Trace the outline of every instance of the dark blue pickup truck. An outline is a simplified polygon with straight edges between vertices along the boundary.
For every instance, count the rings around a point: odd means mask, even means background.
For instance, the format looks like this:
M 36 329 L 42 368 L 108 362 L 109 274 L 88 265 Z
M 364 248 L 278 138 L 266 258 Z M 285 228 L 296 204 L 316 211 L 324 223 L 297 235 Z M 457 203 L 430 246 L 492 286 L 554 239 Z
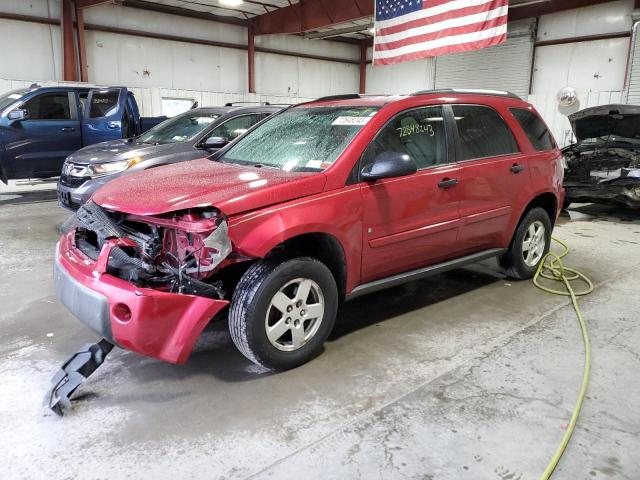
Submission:
M 167 117 L 141 118 L 136 101 L 132 93 L 123 87 L 91 88 L 70 86 L 44 87 L 34 86 L 0 94 L 0 179 L 5 183 L 10 179 L 46 178 L 60 175 L 62 164 L 68 155 L 85 146 L 104 141 L 137 136 Z

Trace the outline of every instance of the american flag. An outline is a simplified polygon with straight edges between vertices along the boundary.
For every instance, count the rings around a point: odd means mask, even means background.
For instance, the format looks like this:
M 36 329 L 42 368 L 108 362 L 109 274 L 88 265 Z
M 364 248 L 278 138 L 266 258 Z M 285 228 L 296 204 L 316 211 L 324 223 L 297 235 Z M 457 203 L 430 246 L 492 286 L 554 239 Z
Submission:
M 508 0 L 376 0 L 374 53 L 373 58 L 374 64 L 389 64 L 452 53 L 480 49 L 506 41 L 507 26 Z

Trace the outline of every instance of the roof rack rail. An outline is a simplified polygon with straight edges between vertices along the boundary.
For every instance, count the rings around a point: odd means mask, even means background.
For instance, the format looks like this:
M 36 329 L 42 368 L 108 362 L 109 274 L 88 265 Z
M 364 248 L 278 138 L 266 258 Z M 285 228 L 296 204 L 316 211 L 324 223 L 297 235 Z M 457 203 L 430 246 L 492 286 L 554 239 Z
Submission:
M 239 102 L 229 102 L 225 103 L 224 107 L 230 107 L 235 106 L 239 104 L 259 104 L 265 106 L 270 106 L 271 104 L 270 102 L 250 101 L 241 101 Z
M 451 93 L 464 93 L 482 95 L 504 96 L 520 100 L 522 98 L 512 92 L 499 90 L 481 89 L 467 89 L 445 88 L 440 89 L 423 90 L 411 93 L 411 96 L 414 96 L 428 94 Z
M 359 99 L 361 96 L 358 94 L 340 94 L 338 95 L 333 95 L 321 97 L 313 100 L 313 102 L 323 101 L 336 100 L 340 100 Z

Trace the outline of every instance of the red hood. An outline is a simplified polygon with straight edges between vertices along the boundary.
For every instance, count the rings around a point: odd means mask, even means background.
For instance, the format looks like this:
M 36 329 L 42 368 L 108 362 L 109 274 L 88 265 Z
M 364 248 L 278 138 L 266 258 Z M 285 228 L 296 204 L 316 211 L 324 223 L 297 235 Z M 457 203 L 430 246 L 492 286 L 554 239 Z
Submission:
M 105 208 L 126 213 L 142 215 L 154 215 L 196 207 L 214 206 L 227 215 L 231 215 L 321 192 L 325 184 L 326 177 L 320 173 L 295 173 L 264 167 L 260 168 L 220 163 L 206 159 L 184 162 L 119 177 L 108 183 L 97 191 L 92 198 L 94 202 Z

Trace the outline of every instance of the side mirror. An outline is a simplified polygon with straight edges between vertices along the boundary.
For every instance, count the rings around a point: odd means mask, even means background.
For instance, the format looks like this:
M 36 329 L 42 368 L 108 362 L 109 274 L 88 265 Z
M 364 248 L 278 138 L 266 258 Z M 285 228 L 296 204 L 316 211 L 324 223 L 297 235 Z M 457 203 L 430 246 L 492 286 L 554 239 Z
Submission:
M 221 148 L 225 146 L 229 143 L 229 139 L 228 139 L 224 137 L 209 137 L 205 142 L 204 144 L 204 148 L 208 150 L 211 149 L 217 149 Z
M 362 179 L 366 181 L 375 181 L 380 179 L 404 176 L 414 174 L 417 170 L 417 166 L 415 162 L 409 155 L 396 152 L 383 152 L 376 157 L 373 162 L 363 168 L 361 172 Z
M 9 121 L 14 122 L 22 121 L 23 120 L 27 120 L 29 117 L 28 111 L 24 109 L 16 109 L 9 112 L 7 117 Z

